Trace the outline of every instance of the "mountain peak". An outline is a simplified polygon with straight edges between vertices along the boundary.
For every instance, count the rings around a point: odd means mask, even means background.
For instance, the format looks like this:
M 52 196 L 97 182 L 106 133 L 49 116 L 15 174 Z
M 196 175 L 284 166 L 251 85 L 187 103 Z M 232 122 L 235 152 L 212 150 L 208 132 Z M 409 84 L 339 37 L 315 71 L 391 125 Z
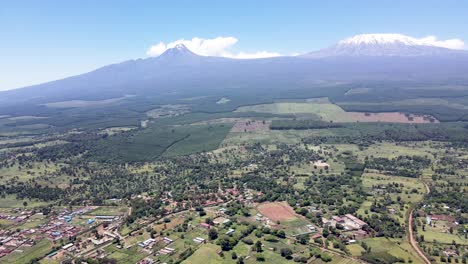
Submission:
M 178 44 L 176 44 L 173 48 L 178 50 L 181 51 L 189 51 L 189 50 L 184 44 L 180 43 Z
M 158 57 L 170 57 L 179 56 L 177 57 L 184 56 L 197 56 L 197 55 L 188 49 L 184 44 L 181 43 L 177 44 L 173 47 L 168 49 Z
M 356 57 L 360 56 L 383 57 L 390 57 L 388 56 L 399 57 L 428 56 L 451 56 L 461 54 L 466 54 L 466 51 L 455 50 L 437 46 L 431 42 L 429 38 L 420 38 L 420 39 L 396 33 L 392 33 L 390 34 L 362 34 L 341 40 L 336 44 L 321 50 L 303 55 L 303 57 L 313 58 L 336 57 Z
M 412 37 L 400 34 L 394 33 L 388 34 L 363 34 L 352 36 L 354 37 L 347 38 L 338 42 L 338 45 L 366 45 L 387 44 L 392 44 L 415 45 L 428 45 L 423 43 L 417 39 Z

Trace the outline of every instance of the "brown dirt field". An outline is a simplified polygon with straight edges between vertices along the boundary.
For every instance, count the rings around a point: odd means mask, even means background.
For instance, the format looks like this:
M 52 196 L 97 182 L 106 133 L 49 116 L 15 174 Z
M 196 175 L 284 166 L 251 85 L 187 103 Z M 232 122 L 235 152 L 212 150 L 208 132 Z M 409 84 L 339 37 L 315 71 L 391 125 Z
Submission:
M 231 130 L 231 132 L 249 132 L 264 131 L 268 131 L 271 123 L 271 121 L 267 121 L 263 122 L 263 121 L 242 120 L 241 120 L 238 120 L 235 124 Z
M 274 202 L 267 202 L 269 203 L 264 203 L 260 204 L 257 206 L 257 210 L 263 215 L 273 221 L 288 221 L 293 220 L 298 218 L 295 213 L 293 209 L 288 205 L 284 203 Z
M 171 217 L 171 222 L 167 223 L 159 224 L 160 225 L 155 225 L 154 224 L 153 229 L 158 232 L 165 230 L 171 229 L 178 225 L 182 224 L 183 223 L 185 218 L 181 216 L 178 217 L 172 218 Z M 164 229 L 164 225 L 166 225 L 166 229 Z
M 435 121 L 432 123 L 439 123 L 439 121 L 433 117 L 428 115 L 415 115 L 411 114 L 407 117 L 404 113 L 397 112 L 377 113 L 373 113 L 351 112 L 347 112 L 347 114 L 351 120 L 362 122 L 383 122 L 406 123 L 431 123 L 429 119 L 433 119 Z

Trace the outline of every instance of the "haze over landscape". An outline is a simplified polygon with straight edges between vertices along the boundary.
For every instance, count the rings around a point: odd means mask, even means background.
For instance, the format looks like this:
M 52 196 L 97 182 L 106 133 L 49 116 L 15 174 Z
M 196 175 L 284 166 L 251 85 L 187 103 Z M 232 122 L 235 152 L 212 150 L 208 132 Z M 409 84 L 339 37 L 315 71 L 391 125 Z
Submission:
M 128 3 L 123 1 L 37 2 L 17 1 L 0 4 L 0 29 L 5 37 L 0 44 L 2 81 L 0 85 L 0 263 L 401 263 L 466 263 L 468 256 L 468 89 L 467 4 L 461 1 L 374 1 L 280 2 L 180 2 L 176 4 L 149 2 Z

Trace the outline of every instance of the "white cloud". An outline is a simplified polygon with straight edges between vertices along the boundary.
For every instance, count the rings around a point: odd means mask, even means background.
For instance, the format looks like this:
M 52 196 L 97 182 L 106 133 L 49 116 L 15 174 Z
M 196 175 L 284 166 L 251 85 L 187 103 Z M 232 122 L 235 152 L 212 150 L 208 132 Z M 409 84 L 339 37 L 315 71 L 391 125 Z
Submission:
M 276 52 L 263 51 L 253 52 L 254 53 L 240 52 L 236 53 L 229 51 L 238 41 L 238 39 L 234 37 L 219 37 L 211 39 L 205 39 L 196 37 L 189 40 L 181 39 L 165 44 L 164 42 L 160 42 L 150 47 L 147 52 L 147 56 L 158 56 L 163 53 L 166 49 L 172 48 L 178 44 L 184 44 L 188 49 L 197 54 L 205 56 L 215 56 L 242 59 L 263 58 L 281 56 L 281 54 Z
M 456 39 L 438 40 L 436 36 L 428 36 L 423 38 L 417 39 L 420 43 L 425 45 L 441 47 L 460 50 L 465 49 L 465 45 L 464 41 L 460 39 Z

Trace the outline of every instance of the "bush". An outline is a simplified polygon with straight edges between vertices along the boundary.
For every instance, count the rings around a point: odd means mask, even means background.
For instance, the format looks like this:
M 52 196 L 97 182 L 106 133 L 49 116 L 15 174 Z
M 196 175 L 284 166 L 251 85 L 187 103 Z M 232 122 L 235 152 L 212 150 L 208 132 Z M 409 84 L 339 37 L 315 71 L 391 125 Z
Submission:
M 269 235 L 265 237 L 265 240 L 269 242 L 278 242 L 278 238 L 274 236 L 270 235 Z
M 282 248 L 280 251 L 281 256 L 287 259 L 291 259 L 293 253 L 291 249 L 289 248 Z
M 264 262 L 265 261 L 265 257 L 261 254 L 257 254 L 256 256 L 256 260 L 260 262 Z
M 295 258 L 294 256 L 294 261 L 297 262 L 303 263 L 307 263 L 307 258 L 303 256 L 296 256 Z
M 242 242 L 243 242 L 248 245 L 253 245 L 253 243 L 254 243 L 252 239 L 248 238 L 244 238 L 243 240 L 242 238 Z
M 325 262 L 329 262 L 332 261 L 332 257 L 325 253 L 323 253 L 320 255 L 320 259 Z

